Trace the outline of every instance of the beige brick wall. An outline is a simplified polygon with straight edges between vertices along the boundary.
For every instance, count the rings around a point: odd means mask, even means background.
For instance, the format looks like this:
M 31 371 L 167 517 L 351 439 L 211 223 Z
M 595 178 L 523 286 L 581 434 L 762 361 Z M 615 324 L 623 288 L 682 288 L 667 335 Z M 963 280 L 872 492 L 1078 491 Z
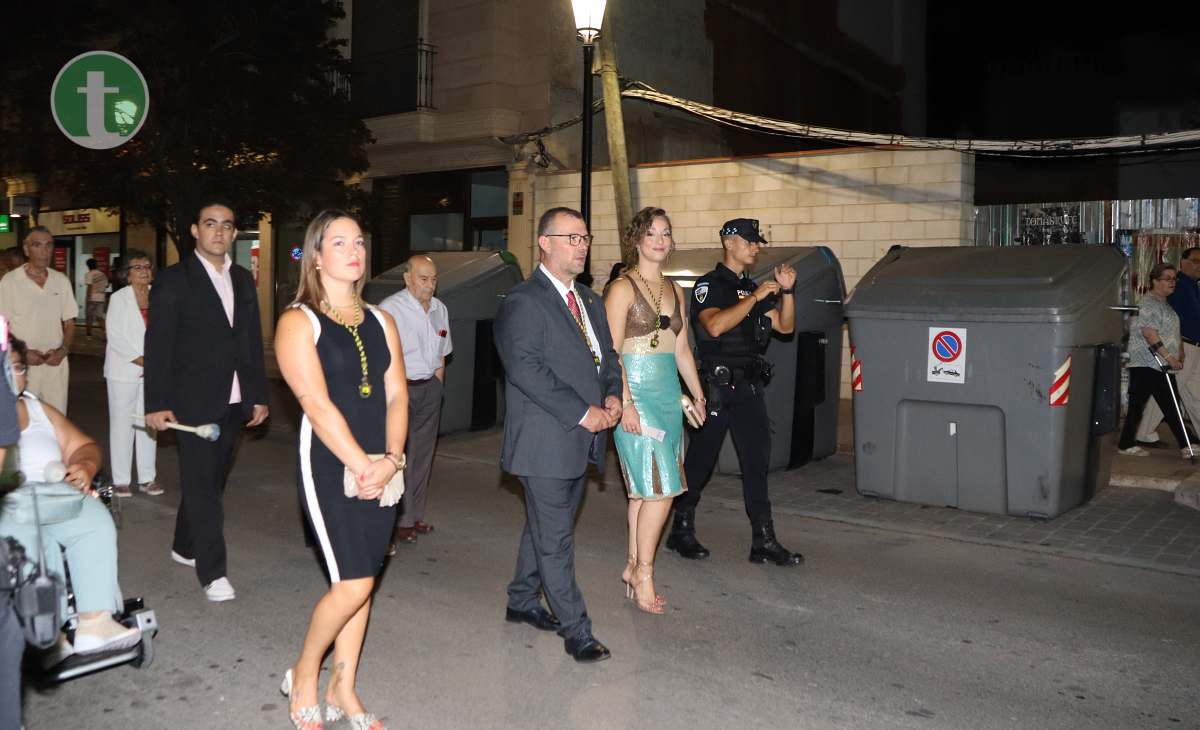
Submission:
M 974 156 L 945 150 L 879 149 L 874 148 L 646 166 L 631 170 L 634 210 L 653 204 L 668 211 L 679 248 L 719 248 L 718 229 L 725 220 L 736 217 L 756 218 L 772 245 L 828 246 L 840 260 L 848 291 L 895 243 L 911 246 L 964 245 L 973 243 Z M 592 271 L 599 289 L 611 266 L 619 257 L 618 234 L 610 171 L 593 172 L 592 223 Z M 580 173 L 539 173 L 525 169 L 519 172 L 521 188 L 529 191 L 525 217 L 530 223 L 551 206 L 580 207 Z M 522 241 L 510 224 L 510 249 L 527 262 L 534 246 L 532 225 L 521 225 Z M 843 357 L 843 395 L 848 396 L 848 351 Z

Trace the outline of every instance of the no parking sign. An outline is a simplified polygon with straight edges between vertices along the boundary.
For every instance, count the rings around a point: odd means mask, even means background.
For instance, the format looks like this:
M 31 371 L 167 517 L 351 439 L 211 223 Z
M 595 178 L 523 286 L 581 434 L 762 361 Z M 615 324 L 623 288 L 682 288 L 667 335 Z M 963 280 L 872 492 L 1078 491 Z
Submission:
M 927 382 L 958 383 L 965 384 L 967 332 L 965 328 L 929 327 Z

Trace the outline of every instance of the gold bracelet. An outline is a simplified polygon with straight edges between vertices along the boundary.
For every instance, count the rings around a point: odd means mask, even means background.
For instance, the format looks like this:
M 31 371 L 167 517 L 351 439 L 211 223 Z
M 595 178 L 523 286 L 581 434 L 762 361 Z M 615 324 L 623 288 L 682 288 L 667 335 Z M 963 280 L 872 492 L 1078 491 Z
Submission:
M 402 454 L 398 460 L 391 452 L 385 452 L 385 456 L 395 467 L 397 471 L 401 471 L 405 468 L 406 462 L 406 457 Z

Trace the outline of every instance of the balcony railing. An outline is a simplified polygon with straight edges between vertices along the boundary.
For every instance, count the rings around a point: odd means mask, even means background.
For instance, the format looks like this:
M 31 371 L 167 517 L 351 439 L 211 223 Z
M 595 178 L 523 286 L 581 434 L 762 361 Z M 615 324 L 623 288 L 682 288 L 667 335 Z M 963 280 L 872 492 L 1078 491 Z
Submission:
M 351 99 L 351 89 L 350 74 L 335 70 L 327 73 L 327 80 L 334 93 L 338 95 L 344 95 L 347 99 Z
M 416 43 L 417 66 L 417 109 L 433 109 L 433 58 L 437 51 L 433 45 L 420 40 Z
M 385 52 L 353 56 L 351 80 L 353 89 L 352 99 L 362 118 L 433 109 L 433 58 L 437 51 L 435 46 L 420 40 Z

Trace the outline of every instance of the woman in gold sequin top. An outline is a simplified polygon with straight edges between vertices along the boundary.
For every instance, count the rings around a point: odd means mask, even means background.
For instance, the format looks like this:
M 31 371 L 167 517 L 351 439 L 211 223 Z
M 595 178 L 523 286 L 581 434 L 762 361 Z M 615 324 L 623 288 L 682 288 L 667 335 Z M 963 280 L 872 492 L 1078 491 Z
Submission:
M 682 467 L 683 454 L 680 376 L 699 407 L 694 409 L 701 422 L 704 416 L 703 391 L 688 340 L 680 287 L 664 277 L 661 267 L 674 248 L 670 220 L 663 209 L 647 207 L 635 215 L 622 240 L 622 254 L 632 267 L 609 286 L 606 296 L 606 310 L 614 345 L 620 350 L 623 373 L 623 416 L 614 438 L 628 495 L 629 555 L 622 577 L 627 593 L 643 612 L 662 614 L 665 600 L 655 592 L 652 577 L 655 552 L 674 497 L 686 490 Z

